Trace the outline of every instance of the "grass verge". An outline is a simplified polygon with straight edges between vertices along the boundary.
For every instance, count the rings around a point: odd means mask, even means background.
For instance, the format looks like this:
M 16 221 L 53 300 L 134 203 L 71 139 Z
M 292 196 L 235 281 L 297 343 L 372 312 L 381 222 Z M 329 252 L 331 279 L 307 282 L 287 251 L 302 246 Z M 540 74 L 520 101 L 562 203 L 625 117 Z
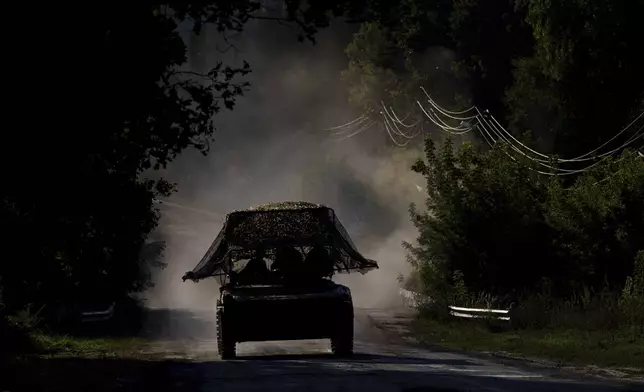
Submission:
M 73 337 L 31 332 L 32 347 L 30 351 L 9 357 L 0 362 L 0 373 L 13 375 L 8 378 L 0 377 L 0 391 L 39 391 L 37 390 L 76 392 L 85 391 L 120 391 L 153 390 L 162 392 L 178 390 L 176 379 L 169 370 L 172 364 L 158 359 L 146 354 L 147 340 L 138 338 Z
M 40 350 L 39 356 L 47 358 L 67 358 L 72 357 L 95 358 L 143 358 L 148 343 L 145 339 L 129 337 L 127 338 L 79 337 L 75 337 L 56 335 L 51 335 L 38 333 L 32 335 L 33 339 Z
M 410 332 L 422 343 L 458 349 L 476 351 L 501 352 L 536 360 L 543 359 L 567 366 L 591 365 L 624 371 L 629 374 L 644 375 L 644 341 L 633 338 L 632 334 L 622 331 L 609 332 L 599 331 L 584 331 L 568 329 L 520 330 L 492 330 L 485 323 L 456 321 L 450 322 L 441 322 L 427 318 L 419 318 L 412 323 Z

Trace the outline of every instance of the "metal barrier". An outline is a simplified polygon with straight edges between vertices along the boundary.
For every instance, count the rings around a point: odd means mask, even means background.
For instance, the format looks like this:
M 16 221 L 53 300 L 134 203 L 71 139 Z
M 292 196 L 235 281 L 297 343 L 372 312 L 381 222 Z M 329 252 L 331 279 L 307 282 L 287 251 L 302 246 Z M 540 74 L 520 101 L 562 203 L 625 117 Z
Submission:
M 468 308 L 449 306 L 450 310 L 450 315 L 455 317 L 466 318 L 490 318 L 499 320 L 510 321 L 509 310 L 493 309 Z
M 81 313 L 81 320 L 83 323 L 90 322 L 94 322 L 107 321 L 113 317 L 115 304 L 114 301 L 106 310 L 100 311 L 85 312 Z
M 451 316 L 455 317 L 464 318 L 479 319 L 483 318 L 500 320 L 505 321 L 510 321 L 510 309 L 494 309 L 472 308 L 459 307 L 450 305 L 449 308 Z M 414 308 L 421 304 L 423 295 L 419 293 L 414 292 L 404 289 L 400 289 L 399 293 L 402 299 L 404 306 Z M 425 298 L 425 302 L 429 301 L 429 299 Z

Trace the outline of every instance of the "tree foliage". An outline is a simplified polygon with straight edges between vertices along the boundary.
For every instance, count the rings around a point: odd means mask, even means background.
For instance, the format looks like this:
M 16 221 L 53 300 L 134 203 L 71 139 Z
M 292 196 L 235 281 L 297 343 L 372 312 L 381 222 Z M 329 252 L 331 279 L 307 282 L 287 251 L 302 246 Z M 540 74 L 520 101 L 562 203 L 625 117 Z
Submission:
M 348 67 L 342 74 L 343 79 L 349 83 L 350 101 L 367 112 L 380 106 L 380 101 L 384 100 L 389 102 L 399 97 L 402 80 L 393 69 L 401 66 L 400 64 L 394 66 L 396 46 L 388 29 L 374 22 L 362 24 L 359 31 L 345 51 L 349 57 Z
M 641 25 L 639 16 L 644 10 L 644 3 L 640 1 L 577 0 L 559 3 L 540 0 L 519 0 L 516 7 L 524 10 L 535 39 L 534 55 L 520 59 L 516 68 L 518 79 L 508 91 L 508 106 L 512 115 L 511 121 L 516 128 L 531 127 L 532 118 L 539 114 L 530 108 L 542 109 L 552 117 L 546 123 L 549 129 L 533 129 L 538 131 L 554 133 L 554 149 L 563 154 L 574 154 L 587 151 L 607 140 L 627 123 L 640 107 L 644 89 L 644 76 L 641 72 L 644 62 L 637 49 L 640 45 Z M 546 101 L 541 106 L 533 97 L 546 96 Z
M 490 111 L 513 131 L 541 150 L 569 157 L 582 154 L 607 141 L 644 109 L 644 60 L 639 53 L 639 16 L 644 10 L 642 2 L 594 0 L 557 3 L 543 0 L 476 1 L 406 0 L 371 16 L 347 47 L 349 66 L 345 73 L 355 102 L 364 109 L 378 109 L 381 100 L 392 102 L 403 114 L 418 97 L 418 84 L 425 85 L 435 98 L 447 106 L 473 104 Z M 545 281 L 553 297 L 563 297 L 588 290 L 619 290 L 633 270 L 633 261 L 642 244 L 643 232 L 644 168 L 634 152 L 624 152 L 620 157 L 605 160 L 579 176 L 550 177 L 538 174 L 531 162 L 503 147 L 481 152 L 466 144 L 455 151 L 449 139 L 438 152 L 430 139 L 425 150 L 426 160 L 413 168 L 427 177 L 428 199 L 425 212 L 412 208 L 412 218 L 419 231 L 418 245 L 407 244 L 412 264 L 417 266 L 433 298 L 460 297 L 459 291 L 484 292 L 515 299 L 526 293 L 542 291 Z M 453 54 L 449 75 L 425 59 L 438 48 Z M 467 82 L 466 90 L 457 81 Z M 638 135 L 631 130 L 626 137 Z
M 621 287 L 625 279 L 633 270 L 633 261 L 638 251 L 643 248 L 642 239 L 644 235 L 644 160 L 632 151 L 626 151 L 619 158 L 609 160 L 585 173 L 569 188 L 563 188 L 561 181 L 552 181 L 549 190 L 549 198 L 546 205 L 546 218 L 550 226 L 558 232 L 553 242 L 562 268 L 573 272 L 565 277 L 579 289 L 583 285 L 598 288 L 605 284 L 614 289 Z
M 24 98 L 21 121 L 28 119 L 31 132 L 13 132 L 7 135 L 3 143 L 14 148 L 3 155 L 5 167 L 12 167 L 5 177 L 0 214 L 4 232 L 10 233 L 5 251 L 8 255 L 0 265 L 4 300 L 10 313 L 29 304 L 52 304 L 111 300 L 149 287 L 151 267 L 141 252 L 158 219 L 154 204 L 156 198 L 169 195 L 175 188 L 153 172 L 165 166 L 188 147 L 207 154 L 215 135 L 214 117 L 223 109 L 232 109 L 249 84 L 242 77 L 250 72 L 250 64 L 217 64 L 205 74 L 186 69 L 186 46 L 178 32 L 179 25 L 191 27 L 198 34 L 204 24 L 213 24 L 220 34 L 242 31 L 248 20 L 259 19 L 294 24 L 301 39 L 313 39 L 317 29 L 327 26 L 331 16 L 351 9 L 347 2 L 317 2 L 287 1 L 285 12 L 270 18 L 260 12 L 260 2 L 253 0 L 222 1 L 115 3 L 94 3 L 81 7 L 84 16 L 77 18 L 79 8 L 67 4 L 41 13 L 43 21 L 31 24 L 42 29 L 39 44 L 43 50 L 33 52 L 34 44 L 24 45 L 20 54 L 25 66 L 20 98 Z M 27 64 L 43 64 L 40 57 L 50 57 L 46 68 L 30 69 Z
M 472 293 L 484 292 L 515 300 L 525 294 L 540 291 L 544 280 L 551 282 L 552 295 L 564 298 L 587 287 L 598 292 L 606 287 L 621 290 L 627 277 L 633 273 L 635 256 L 642 248 L 641 239 L 644 235 L 644 160 L 632 151 L 625 151 L 618 160 L 608 160 L 580 176 L 571 187 L 564 189 L 561 178 L 541 176 L 527 163 L 512 159 L 504 146 L 485 152 L 475 150 L 471 145 L 465 144 L 457 152 L 449 139 L 438 151 L 431 139 L 426 138 L 426 159 L 418 162 L 413 169 L 426 177 L 428 193 L 426 208 L 421 211 L 412 206 L 412 218 L 419 231 L 417 245 L 407 244 L 414 263 L 424 273 L 426 288 L 435 298 L 447 298 L 453 291 L 455 274 L 460 275 L 468 291 Z
M 644 10 L 643 2 L 598 0 L 557 3 L 545 0 L 459 1 L 432 1 L 404 0 L 371 18 L 348 46 L 349 66 L 347 72 L 352 87 L 354 101 L 365 107 L 372 107 L 384 97 L 408 104 L 419 97 L 418 84 L 426 85 L 440 102 L 463 105 L 473 103 L 491 112 L 508 123 L 510 130 L 520 135 L 530 131 L 539 148 L 568 156 L 586 152 L 609 138 L 643 107 L 644 76 L 640 71 L 644 66 L 644 60 L 639 54 L 639 16 Z M 442 47 L 455 53 L 450 72 L 439 72 L 422 58 L 430 48 Z M 469 91 L 464 91 L 456 82 L 449 86 L 441 83 L 450 80 L 467 82 Z
M 503 93 L 512 80 L 512 58 L 530 53 L 532 39 L 520 12 L 515 12 L 513 2 L 447 1 L 440 0 L 428 1 L 406 0 L 386 11 L 373 16 L 374 19 L 362 25 L 370 31 L 385 31 L 380 46 L 376 36 L 366 40 L 362 30 L 346 48 L 350 61 L 349 72 L 354 71 L 350 66 L 356 61 L 364 63 L 362 69 L 381 68 L 383 73 L 390 72 L 401 80 L 398 89 L 400 93 L 417 97 L 419 83 L 433 86 L 445 79 L 459 79 L 470 83 L 471 92 L 466 94 L 457 90 L 456 94 L 431 88 L 441 99 L 451 101 L 456 98 L 461 103 L 471 99 L 480 105 L 495 111 L 502 109 Z M 456 54 L 452 65 L 438 71 L 433 64 L 427 50 L 441 48 L 452 51 Z M 382 87 L 366 78 L 353 77 L 352 83 L 360 82 L 365 89 L 377 96 L 382 91 Z M 355 100 L 364 104 L 368 97 L 363 95 L 356 95 Z M 383 53 L 379 56 L 368 56 L 372 53 Z M 366 54 L 368 61 L 363 60 Z
M 14 308 L 31 303 L 102 301 L 149 287 L 149 267 L 140 260 L 139 255 L 148 235 L 156 225 L 158 216 L 154 207 L 154 198 L 170 194 L 174 187 L 162 179 L 150 180 L 144 175 L 150 170 L 164 167 L 186 148 L 192 147 L 206 153 L 214 132 L 213 117 L 223 107 L 232 108 L 236 97 L 242 94 L 245 84 L 235 78 L 250 72 L 247 64 L 237 67 L 218 65 L 205 75 L 196 75 L 178 69 L 186 60 L 184 44 L 176 29 L 181 18 L 164 11 L 160 4 L 136 4 L 125 9 L 117 5 L 103 7 L 91 21 L 78 21 L 84 34 L 80 40 L 86 50 L 78 51 L 76 45 L 64 39 L 68 32 L 63 28 L 52 29 L 46 39 L 57 44 L 62 61 L 52 67 L 57 77 L 46 81 L 48 91 L 65 92 L 64 96 L 49 96 L 52 104 L 47 108 L 49 131 L 33 135 L 25 133 L 14 135 L 13 145 L 33 145 L 30 156 L 14 157 L 20 166 L 10 174 L 9 186 L 3 196 L 2 220 L 12 231 L 11 254 L 19 255 L 15 260 L 5 260 L 0 268 L 7 304 Z M 231 18 L 234 10 L 220 12 L 219 18 Z

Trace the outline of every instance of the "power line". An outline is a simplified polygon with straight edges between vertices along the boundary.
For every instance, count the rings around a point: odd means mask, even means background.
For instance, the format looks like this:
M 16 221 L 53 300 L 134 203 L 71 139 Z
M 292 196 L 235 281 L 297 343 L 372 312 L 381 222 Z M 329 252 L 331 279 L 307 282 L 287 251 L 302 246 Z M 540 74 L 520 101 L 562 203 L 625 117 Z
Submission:
M 382 103 L 383 108 L 384 112 L 381 112 L 385 118 L 386 120 L 387 116 L 392 123 L 397 131 L 396 133 L 399 135 L 404 137 L 408 139 L 412 139 L 416 137 L 422 131 L 419 131 L 412 135 L 408 135 L 401 130 L 398 126 L 398 123 L 394 117 L 387 111 L 387 107 Z M 400 122 L 403 126 L 402 122 Z M 417 124 L 419 123 L 418 121 Z
M 410 112 L 406 117 L 405 119 L 401 120 L 398 118 L 392 107 L 389 107 L 390 111 L 393 115 L 396 120 L 397 123 L 405 127 L 406 128 L 412 128 L 419 124 L 422 120 L 418 120 L 416 123 L 412 124 L 406 124 L 402 121 L 404 121 L 410 116 L 412 112 L 410 110 Z
M 567 175 L 585 172 L 621 150 L 644 138 L 643 125 L 626 141 L 617 147 L 599 154 L 595 154 L 632 128 L 644 115 L 644 111 L 608 140 L 589 152 L 573 158 L 564 158 L 554 157 L 538 151 L 528 146 L 519 140 L 500 124 L 498 120 L 487 110 L 482 112 L 476 105 L 464 110 L 449 110 L 440 106 L 422 86 L 420 88 L 426 97 L 430 107 L 426 108 L 420 101 L 416 101 L 417 106 L 421 109 L 421 119 L 410 125 L 404 122 L 412 114 L 412 110 L 401 120 L 397 115 L 392 107 L 387 108 L 384 102 L 380 101 L 382 108 L 379 112 L 382 116 L 381 126 L 387 133 L 392 142 L 398 146 L 403 147 L 409 144 L 415 137 L 424 132 L 424 117 L 444 132 L 454 135 L 464 135 L 477 129 L 488 145 L 492 147 L 499 142 L 506 144 L 515 152 L 538 165 L 554 172 L 537 172 L 548 175 Z M 347 136 L 338 139 L 343 140 L 360 134 L 378 122 L 370 118 L 369 113 L 374 113 L 373 109 L 346 124 L 326 129 L 330 130 L 342 130 L 334 134 Z M 582 168 L 574 169 L 568 169 L 557 166 L 561 164 L 569 164 L 587 162 L 594 162 Z M 420 123 L 420 129 L 410 133 L 402 130 L 401 126 L 407 129 L 417 128 Z M 459 126 L 453 126 L 448 123 L 453 120 L 460 121 Z M 396 137 L 405 138 L 405 142 L 398 141 Z M 362 126 L 356 131 L 356 126 Z
M 337 126 L 327 128 L 323 129 L 329 131 L 331 130 L 342 129 L 349 127 L 354 124 L 362 122 L 367 116 L 365 113 L 357 118 L 345 124 Z
M 422 86 L 420 88 L 426 96 L 431 105 L 447 117 L 458 120 L 476 119 L 480 120 L 483 115 L 479 109 L 475 106 L 471 108 L 459 112 L 446 110 L 442 108 L 436 103 Z M 574 158 L 570 158 L 566 159 L 557 157 L 556 162 L 579 162 L 587 160 L 598 159 L 617 150 L 624 148 L 624 144 L 611 152 L 590 158 L 585 158 L 604 147 L 631 128 L 634 124 L 644 116 L 644 112 L 643 112 L 638 116 L 609 140 L 598 147 L 584 154 Z M 500 131 L 522 147 L 538 156 L 545 158 L 549 158 L 549 156 L 534 150 L 518 140 L 499 123 L 494 117 L 490 115 L 491 118 Z M 460 117 L 456 114 L 463 114 L 468 112 L 474 110 L 478 113 L 472 116 Z M 420 102 L 417 101 L 418 104 L 428 117 L 430 117 Z M 626 145 L 630 144 L 635 140 L 631 138 Z M 485 109 L 486 114 L 490 112 Z M 446 127 L 441 128 L 446 129 Z
M 596 165 L 593 164 L 583 169 L 573 170 L 558 168 L 545 163 L 566 163 L 581 162 L 595 160 L 603 161 L 603 158 L 610 156 L 616 152 L 625 148 L 644 136 L 641 132 L 641 128 L 624 143 L 620 146 L 614 149 L 596 156 L 588 157 L 591 154 L 598 151 L 605 146 L 632 127 L 638 120 L 644 116 L 644 112 L 624 128 L 608 141 L 591 151 L 578 157 L 569 159 L 551 158 L 547 155 L 532 149 L 528 146 L 518 140 L 504 128 L 500 124 L 497 120 L 486 111 L 492 122 L 489 122 L 484 114 L 475 106 L 469 109 L 461 111 L 449 111 L 442 108 L 433 100 L 423 87 L 420 87 L 428 98 L 428 102 L 440 113 L 452 119 L 464 121 L 465 120 L 475 119 L 480 133 L 489 145 L 496 144 L 493 134 L 500 138 L 514 150 L 529 159 L 554 170 L 565 172 L 570 174 L 577 173 L 584 171 Z M 449 133 L 458 135 L 469 132 L 469 130 L 461 130 L 455 127 L 450 126 L 439 118 L 437 114 L 429 107 L 429 113 L 418 100 L 417 103 L 427 118 L 440 128 Z M 464 114 L 472 110 L 476 111 L 476 115 L 466 116 L 458 116 L 458 114 Z M 538 158 L 522 151 L 521 147 L 540 157 L 549 158 L 545 159 Z
M 378 123 L 375 121 L 370 121 L 367 125 L 363 126 L 357 130 L 349 134 L 339 138 L 335 138 L 334 140 L 338 141 L 345 140 L 352 137 L 356 136 L 364 132 L 370 128 L 375 124 Z M 342 132 L 345 133 L 347 132 Z

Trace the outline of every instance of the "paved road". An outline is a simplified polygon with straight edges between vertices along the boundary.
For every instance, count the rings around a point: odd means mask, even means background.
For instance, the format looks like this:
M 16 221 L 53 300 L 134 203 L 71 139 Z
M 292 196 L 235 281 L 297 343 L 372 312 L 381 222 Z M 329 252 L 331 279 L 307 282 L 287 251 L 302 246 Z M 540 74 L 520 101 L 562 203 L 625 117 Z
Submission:
M 167 319 L 155 325 L 171 325 L 170 329 L 156 330 L 161 342 L 154 349 L 170 358 L 181 359 L 171 370 L 178 380 L 190 380 L 190 389 L 206 392 L 241 391 L 356 391 L 445 392 L 466 391 L 509 392 L 519 391 L 594 392 L 636 391 L 636 389 L 588 379 L 584 381 L 555 378 L 540 371 L 508 366 L 482 359 L 446 352 L 437 352 L 412 346 L 375 327 L 373 320 L 386 318 L 386 312 L 356 311 L 356 354 L 352 359 L 344 360 L 331 357 L 327 341 L 244 343 L 238 346 L 239 359 L 231 361 L 220 361 L 216 354 L 216 343 L 212 336 L 212 321 L 205 316 L 176 312 L 166 315 Z

